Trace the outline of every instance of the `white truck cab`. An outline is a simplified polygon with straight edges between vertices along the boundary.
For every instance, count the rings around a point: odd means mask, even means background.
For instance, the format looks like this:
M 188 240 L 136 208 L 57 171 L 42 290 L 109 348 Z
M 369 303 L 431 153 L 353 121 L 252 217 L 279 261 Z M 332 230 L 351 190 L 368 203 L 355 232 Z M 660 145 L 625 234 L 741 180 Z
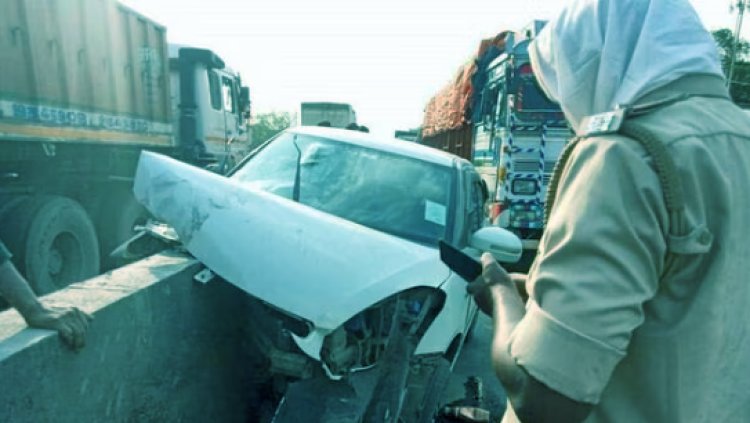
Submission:
M 239 73 L 226 66 L 221 58 L 209 50 L 170 44 L 169 48 L 170 66 L 171 100 L 172 112 L 178 126 L 178 132 L 183 148 L 187 149 L 186 153 L 199 159 L 204 158 L 205 162 L 217 161 L 220 169 L 227 170 L 246 153 L 251 140 L 249 131 L 250 101 L 248 87 L 243 87 Z

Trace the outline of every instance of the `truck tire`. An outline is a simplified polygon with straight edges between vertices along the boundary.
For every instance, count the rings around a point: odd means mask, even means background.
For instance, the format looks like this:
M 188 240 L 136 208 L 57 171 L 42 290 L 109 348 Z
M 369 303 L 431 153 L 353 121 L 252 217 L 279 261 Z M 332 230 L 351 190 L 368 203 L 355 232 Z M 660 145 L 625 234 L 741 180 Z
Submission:
M 8 218 L 6 230 L 13 229 L 9 237 L 11 251 L 15 254 L 14 261 L 22 272 L 37 295 L 43 295 L 62 288 L 74 282 L 81 281 L 99 274 L 99 247 L 94 227 L 88 215 L 81 205 L 71 199 L 58 196 L 35 196 L 18 203 L 11 213 L 5 213 Z

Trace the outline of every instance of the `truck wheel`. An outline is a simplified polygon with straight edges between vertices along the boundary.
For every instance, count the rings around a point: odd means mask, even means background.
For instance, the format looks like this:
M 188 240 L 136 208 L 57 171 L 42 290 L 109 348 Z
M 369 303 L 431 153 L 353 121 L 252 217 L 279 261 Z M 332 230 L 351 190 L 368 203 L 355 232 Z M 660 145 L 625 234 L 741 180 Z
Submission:
M 76 202 L 68 198 L 56 196 L 38 196 L 29 198 L 16 206 L 11 220 L 15 220 L 14 231 L 18 236 L 14 237 L 16 260 L 36 295 L 43 295 L 62 288 L 74 282 L 82 281 L 99 273 L 99 249 L 95 229 L 85 210 Z

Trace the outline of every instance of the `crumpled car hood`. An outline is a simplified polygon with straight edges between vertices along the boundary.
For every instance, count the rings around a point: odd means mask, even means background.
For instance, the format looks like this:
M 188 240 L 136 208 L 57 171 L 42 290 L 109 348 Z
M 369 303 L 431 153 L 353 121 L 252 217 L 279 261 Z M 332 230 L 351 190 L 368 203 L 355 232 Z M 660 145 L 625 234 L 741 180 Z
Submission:
M 320 329 L 333 330 L 367 307 L 402 290 L 417 286 L 438 286 L 449 277 L 449 269 L 439 261 L 437 250 L 371 229 L 280 197 L 247 186 L 225 177 L 194 167 L 155 153 L 143 152 L 139 162 L 134 189 L 136 198 L 152 213 L 175 229 L 187 250 L 214 272 L 246 292 L 289 313 L 308 320 Z

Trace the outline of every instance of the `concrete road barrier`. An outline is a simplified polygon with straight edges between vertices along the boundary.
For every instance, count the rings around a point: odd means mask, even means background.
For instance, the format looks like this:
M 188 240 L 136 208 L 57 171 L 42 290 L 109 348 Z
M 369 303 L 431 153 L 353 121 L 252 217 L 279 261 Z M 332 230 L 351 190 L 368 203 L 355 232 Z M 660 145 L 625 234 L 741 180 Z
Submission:
M 76 305 L 94 316 L 85 348 L 78 353 L 65 348 L 55 332 L 28 328 L 14 309 L 0 313 L 0 422 L 163 422 L 246 421 L 248 404 L 246 400 L 253 377 L 253 355 L 245 332 L 253 327 L 248 321 L 248 297 L 229 284 L 219 281 L 202 285 L 191 280 L 201 267 L 195 260 L 175 252 L 165 252 L 47 296 L 42 300 L 49 305 Z

